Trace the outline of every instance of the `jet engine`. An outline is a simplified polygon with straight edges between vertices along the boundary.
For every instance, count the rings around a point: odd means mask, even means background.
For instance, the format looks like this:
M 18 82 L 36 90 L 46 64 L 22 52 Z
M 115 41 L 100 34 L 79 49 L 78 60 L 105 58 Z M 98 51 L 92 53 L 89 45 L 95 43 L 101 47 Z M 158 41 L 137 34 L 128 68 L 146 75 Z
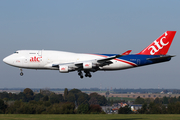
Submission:
M 68 67 L 69 66 L 59 66 L 59 72 L 64 73 L 68 73 L 69 72 Z
M 83 69 L 92 69 L 93 65 L 91 62 L 87 62 L 83 63 Z

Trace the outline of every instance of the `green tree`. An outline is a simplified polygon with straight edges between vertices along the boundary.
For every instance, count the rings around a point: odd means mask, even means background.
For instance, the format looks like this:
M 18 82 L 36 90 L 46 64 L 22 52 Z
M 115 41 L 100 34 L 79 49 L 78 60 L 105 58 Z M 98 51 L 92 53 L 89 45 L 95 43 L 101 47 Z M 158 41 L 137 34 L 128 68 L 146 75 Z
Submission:
M 77 110 L 79 114 L 87 114 L 89 111 L 89 105 L 87 104 L 82 104 L 78 106 L 78 110 Z
M 62 105 L 64 115 L 65 114 L 74 114 L 75 104 L 71 102 L 67 102 Z
M 177 101 L 179 101 L 180 103 L 180 95 L 177 99 Z
M 135 100 L 135 104 L 144 104 L 145 101 L 142 97 L 141 99 L 139 95 Z
M 165 106 L 161 104 L 157 104 L 153 102 L 149 104 L 149 113 L 152 114 L 163 114 L 167 112 L 165 111 L 167 111 Z
M 49 99 L 49 97 L 47 95 L 43 97 L 43 101 L 48 101 Z
M 163 100 L 163 104 L 168 104 L 169 102 L 168 103 L 168 98 L 165 96 L 164 95 L 162 102 Z
M 98 99 L 97 101 L 96 97 L 91 97 L 89 101 L 88 101 L 90 105 L 98 105 Z
M 63 109 L 61 104 L 56 103 L 51 106 L 47 108 L 47 113 L 50 114 L 63 114 Z
M 64 91 L 64 96 L 63 96 L 65 101 L 67 101 L 68 91 L 68 89 L 66 87 Z
M 154 101 L 155 104 L 162 104 L 162 100 L 161 99 L 157 97 Z
M 36 109 L 35 107 L 36 114 L 40 114 L 45 111 L 46 111 L 46 107 L 43 105 L 37 105 Z
M 7 106 L 1 98 L 0 101 L 0 113 L 5 113 L 5 111 L 7 107 Z
M 78 97 L 77 102 L 78 105 L 84 104 L 88 104 L 88 102 L 86 98 L 82 95 Z
M 56 95 L 58 94 L 52 93 L 50 96 L 50 101 L 52 104 L 56 103 L 63 102 L 63 98 L 62 94 Z
M 139 110 L 137 111 L 141 114 L 143 114 L 147 113 L 147 103 L 145 103 L 141 106 L 143 107 Z
M 34 95 L 34 99 L 35 101 L 39 101 L 40 99 L 44 97 L 41 93 L 36 94 Z
M 100 95 L 96 93 L 92 93 L 88 96 L 90 97 L 89 104 L 97 104 L 96 101 L 97 99 L 98 104 L 102 106 L 107 104 L 107 99 L 103 96 Z
M 67 97 L 67 101 L 70 102 L 75 102 L 76 100 L 76 98 L 74 94 L 70 92 L 69 93 Z
M 126 105 L 125 107 L 120 107 L 118 111 L 118 114 L 128 114 L 132 113 L 130 106 Z
M 145 103 L 149 104 L 150 103 L 154 101 L 154 99 L 152 98 L 146 98 L 145 101 Z
M 74 94 L 81 93 L 81 90 L 77 89 L 73 88 L 75 89 L 71 89 L 68 93 L 73 93 Z
M 89 112 L 93 114 L 98 114 L 102 112 L 102 107 L 101 109 L 100 105 L 90 105 L 90 109 Z
M 29 88 L 25 88 L 27 89 L 24 89 L 23 93 L 26 95 L 27 101 L 33 100 L 33 95 L 34 95 L 33 91 Z
M 167 110 L 169 114 L 180 114 L 180 102 L 179 101 L 175 103 L 168 104 L 168 108 L 167 109 L 169 110 Z

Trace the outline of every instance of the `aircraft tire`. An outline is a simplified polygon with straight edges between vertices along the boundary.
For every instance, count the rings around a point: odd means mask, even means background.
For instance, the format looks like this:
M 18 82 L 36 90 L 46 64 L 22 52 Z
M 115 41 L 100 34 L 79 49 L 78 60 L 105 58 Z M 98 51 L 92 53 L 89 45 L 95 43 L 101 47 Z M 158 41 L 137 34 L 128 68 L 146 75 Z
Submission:
M 20 76 L 23 76 L 23 73 L 21 71 Z

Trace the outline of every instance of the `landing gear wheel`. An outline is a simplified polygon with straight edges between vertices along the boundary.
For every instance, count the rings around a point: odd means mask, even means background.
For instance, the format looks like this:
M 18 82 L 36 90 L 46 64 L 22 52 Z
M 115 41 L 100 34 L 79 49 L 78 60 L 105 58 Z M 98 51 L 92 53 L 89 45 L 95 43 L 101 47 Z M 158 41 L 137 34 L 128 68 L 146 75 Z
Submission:
M 21 76 L 23 76 L 22 68 L 19 68 L 21 72 L 20 75 Z
M 82 71 L 78 71 L 78 74 L 82 80 L 83 77 L 83 75 Z
M 90 77 L 88 78 L 92 77 L 91 73 L 89 71 L 85 71 L 86 75 L 85 73 L 85 77 Z
M 21 71 L 20 76 L 23 76 L 23 72 L 22 73 Z

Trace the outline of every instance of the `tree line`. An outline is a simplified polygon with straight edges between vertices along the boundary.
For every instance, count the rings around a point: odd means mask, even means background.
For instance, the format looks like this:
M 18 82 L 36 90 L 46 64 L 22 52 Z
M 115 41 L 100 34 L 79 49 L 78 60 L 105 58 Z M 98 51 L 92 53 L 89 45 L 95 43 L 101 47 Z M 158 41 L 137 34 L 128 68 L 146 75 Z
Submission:
M 31 89 L 27 88 L 22 92 L 18 94 L 8 93 L 6 92 L 0 93 L 0 113 L 3 114 L 71 114 L 94 113 L 98 114 L 99 113 L 103 113 L 102 110 L 103 109 L 99 106 L 107 105 L 107 101 L 105 97 L 100 95 L 96 93 L 92 93 L 89 95 L 77 89 L 71 89 L 69 92 L 67 88 L 65 88 L 64 93 L 64 95 L 60 94 L 56 94 L 52 92 L 47 89 L 43 90 L 40 90 L 40 93 L 36 94 L 31 90 Z
M 177 97 L 168 97 L 158 98 L 158 97 L 154 99 L 152 98 L 148 98 L 144 99 L 140 97 L 137 97 L 134 102 L 136 104 L 142 104 L 142 108 L 136 111 L 135 112 L 131 111 L 131 107 L 130 106 L 126 106 L 119 109 L 118 112 L 120 114 L 136 114 L 134 113 L 139 114 L 180 114 L 180 97 L 176 98 Z

